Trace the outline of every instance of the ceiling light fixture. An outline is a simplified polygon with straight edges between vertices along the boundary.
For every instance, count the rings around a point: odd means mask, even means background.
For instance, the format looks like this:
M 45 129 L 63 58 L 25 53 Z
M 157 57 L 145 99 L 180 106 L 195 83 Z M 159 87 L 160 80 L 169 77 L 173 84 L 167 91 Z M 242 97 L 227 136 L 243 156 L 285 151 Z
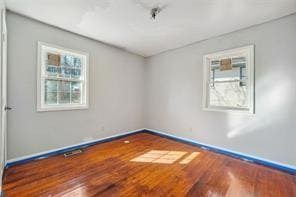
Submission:
M 156 8 L 152 8 L 150 12 L 151 16 L 151 17 L 154 21 L 158 13 L 160 13 L 161 9 L 158 7 L 154 7 Z
M 139 5 L 143 8 L 150 11 L 150 13 L 151 19 L 155 20 L 157 15 L 164 9 L 168 6 L 168 4 L 164 4 L 159 2 L 155 2 L 151 1 L 150 3 L 146 2 L 143 2 L 143 0 L 134 0 L 135 3 Z

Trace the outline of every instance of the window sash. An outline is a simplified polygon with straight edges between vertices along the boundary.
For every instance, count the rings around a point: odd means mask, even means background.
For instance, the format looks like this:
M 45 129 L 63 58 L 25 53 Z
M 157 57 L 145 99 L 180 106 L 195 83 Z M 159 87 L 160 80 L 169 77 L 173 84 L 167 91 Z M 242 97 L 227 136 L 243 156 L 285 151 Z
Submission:
M 211 80 L 211 81 L 207 83 L 211 84 L 224 83 L 230 83 L 241 82 L 245 83 L 248 81 L 246 80 L 234 79 L 232 80 L 227 80 L 215 81 Z
M 77 103 L 73 102 L 72 97 L 73 92 L 72 91 L 72 83 L 70 83 L 69 92 L 65 91 L 60 91 L 60 86 L 58 83 L 56 86 L 56 91 L 49 92 L 45 90 L 45 83 L 47 79 L 48 78 L 44 78 L 42 84 L 44 84 L 43 87 L 43 92 L 42 99 L 43 97 L 43 102 L 42 102 L 44 106 L 51 106 L 68 105 L 83 105 L 83 100 L 85 93 L 85 84 L 84 80 L 75 81 L 71 80 L 72 81 L 66 80 L 59 80 L 51 79 L 51 78 L 48 80 L 59 81 L 72 82 L 76 82 L 81 83 L 80 101 L 80 103 Z M 56 93 L 57 98 L 57 102 L 55 103 L 49 104 L 51 103 L 46 103 L 46 93 Z M 60 100 L 59 93 L 68 93 L 70 94 L 69 103 L 60 103 Z
M 60 81 L 75 82 L 85 82 L 85 80 L 83 79 L 73 79 L 69 78 L 71 79 L 66 78 L 56 77 L 51 77 L 45 76 L 40 79 L 45 80 L 51 80 Z
M 84 80 L 85 78 L 84 74 L 85 70 L 85 65 L 81 65 L 81 68 L 73 68 L 66 66 L 50 66 L 50 67 L 58 69 L 69 69 L 70 71 L 70 77 L 54 76 L 54 74 L 55 74 L 59 75 L 58 74 L 62 75 L 62 71 L 61 73 L 57 72 L 53 72 L 53 75 L 49 75 L 47 70 L 47 66 L 45 65 L 42 66 L 46 68 L 42 68 L 42 77 L 54 77 L 68 79 L 77 79 Z M 72 76 L 72 70 L 79 70 L 80 72 L 80 76 L 76 78 Z
M 214 101 L 212 99 L 211 95 L 212 91 L 214 91 L 213 89 L 215 86 L 211 84 L 209 84 L 208 89 L 208 95 L 207 106 L 211 108 L 228 109 L 235 110 L 246 110 L 250 107 L 248 107 L 250 105 L 249 100 L 250 95 L 249 94 L 248 90 L 248 86 L 246 86 L 246 95 L 245 102 L 247 102 L 247 107 L 244 106 L 235 106 L 227 105 L 229 106 L 221 105 L 216 105 Z M 228 98 L 230 98 L 226 96 L 225 98 L 224 96 L 224 101 L 229 101 Z M 227 82 L 223 84 L 230 84 L 234 82 L 232 82 Z M 240 81 L 236 81 L 237 84 Z M 242 85 L 241 87 L 243 87 Z M 237 104 L 239 104 L 238 102 Z

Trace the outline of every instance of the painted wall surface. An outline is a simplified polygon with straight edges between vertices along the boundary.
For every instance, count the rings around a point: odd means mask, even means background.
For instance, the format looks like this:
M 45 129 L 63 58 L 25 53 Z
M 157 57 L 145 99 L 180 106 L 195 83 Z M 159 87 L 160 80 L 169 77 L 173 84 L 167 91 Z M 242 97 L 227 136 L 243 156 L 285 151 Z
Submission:
M 165 131 L 174 135 L 221 147 L 270 160 L 296 166 L 296 79 L 296 14 L 281 19 L 218 37 L 157 55 L 147 59 L 146 76 L 146 91 L 145 110 L 146 128 Z M 202 111 L 203 55 L 221 50 L 234 48 L 251 44 L 255 44 L 255 115 L 238 114 L 219 112 Z
M 13 110 L 9 112 L 8 119 L 8 159 L 9 159 L 71 145 L 94 139 L 105 137 L 131 130 L 142 128 L 143 124 L 143 106 L 144 60 L 141 56 L 137 56 L 86 38 L 35 21 L 10 12 L 8 12 L 7 20 L 8 28 L 8 101 Z M 76 50 L 88 52 L 90 56 L 90 74 L 89 79 L 90 105 L 88 110 L 63 111 L 53 112 L 37 112 L 36 109 L 37 47 L 37 41 L 41 41 Z
M 8 159 L 14 158 L 75 144 L 94 139 L 110 136 L 125 131 L 137 129 L 144 127 L 164 131 L 182 137 L 244 153 L 287 164 L 296 165 L 296 148 L 295 144 L 296 132 L 296 14 L 281 19 L 201 42 L 185 47 L 148 58 L 143 58 L 103 44 L 9 12 L 8 17 L 8 101 L 13 110 L 9 112 L 8 121 Z M 37 44 L 39 40 L 64 47 L 88 52 L 90 56 L 90 106 L 88 110 L 63 111 L 55 112 L 36 112 Z M 202 59 L 204 54 L 247 45 L 255 44 L 255 115 L 237 114 L 218 112 L 202 111 Z

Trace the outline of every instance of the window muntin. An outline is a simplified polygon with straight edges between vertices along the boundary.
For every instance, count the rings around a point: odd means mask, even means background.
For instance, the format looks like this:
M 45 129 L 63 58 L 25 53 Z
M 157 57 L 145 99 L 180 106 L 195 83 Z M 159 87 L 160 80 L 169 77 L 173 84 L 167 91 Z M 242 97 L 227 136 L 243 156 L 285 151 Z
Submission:
M 85 53 L 59 47 L 44 43 L 39 43 L 38 78 L 38 111 L 59 110 L 80 109 L 84 109 L 88 107 L 88 83 L 87 79 L 88 73 L 88 55 Z
M 204 56 L 204 101 L 203 105 L 205 110 L 228 111 L 244 111 L 248 112 L 253 113 L 253 46 L 244 47 L 220 52 Z M 225 67 L 222 63 L 223 61 L 229 64 Z

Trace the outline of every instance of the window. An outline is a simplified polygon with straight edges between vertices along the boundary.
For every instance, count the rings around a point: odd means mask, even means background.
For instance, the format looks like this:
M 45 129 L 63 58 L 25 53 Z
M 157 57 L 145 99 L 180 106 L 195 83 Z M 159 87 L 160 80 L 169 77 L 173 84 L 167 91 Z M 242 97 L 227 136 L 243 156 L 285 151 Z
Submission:
M 82 109 L 88 108 L 88 54 L 60 47 L 54 46 L 50 44 L 39 42 L 38 45 L 38 62 L 37 101 L 37 111 L 65 110 Z
M 238 111 L 254 113 L 254 76 L 254 45 L 248 46 L 206 55 L 204 57 L 204 78 L 203 107 L 205 110 L 222 111 Z

